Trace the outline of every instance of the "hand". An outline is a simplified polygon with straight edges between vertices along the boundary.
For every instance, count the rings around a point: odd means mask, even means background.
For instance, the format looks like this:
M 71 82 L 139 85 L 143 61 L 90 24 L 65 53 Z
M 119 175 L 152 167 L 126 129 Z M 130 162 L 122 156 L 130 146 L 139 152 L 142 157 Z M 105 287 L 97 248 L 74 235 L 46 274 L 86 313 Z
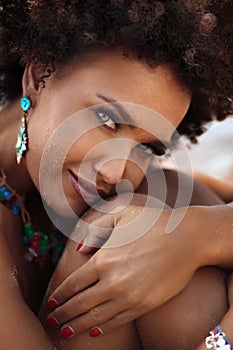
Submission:
M 208 209 L 204 207 L 193 207 L 188 209 L 183 220 L 177 228 L 170 234 L 166 234 L 166 225 L 170 216 L 170 210 L 163 210 L 156 224 L 146 233 L 136 240 L 123 246 L 111 248 L 111 242 L 117 242 L 117 228 L 121 227 L 138 215 L 140 208 L 136 206 L 129 206 L 119 214 L 107 214 L 100 217 L 94 211 L 87 217 L 90 221 L 92 215 L 99 226 L 105 227 L 107 222 L 112 224 L 112 231 L 108 240 L 86 263 L 68 277 L 51 295 L 49 299 L 54 299 L 61 305 L 49 315 L 54 317 L 62 324 L 70 325 L 78 334 L 98 325 L 104 333 L 110 332 L 114 329 L 137 318 L 161 305 L 176 295 L 187 285 L 195 271 L 206 263 L 203 258 L 206 252 L 201 248 L 207 246 L 205 241 L 206 235 L 201 232 L 198 223 L 200 215 L 204 216 Z M 146 208 L 144 215 L 145 220 L 156 213 L 156 209 Z M 84 247 L 83 252 L 90 253 L 90 248 Z M 101 235 L 97 240 L 103 240 Z M 179 208 L 175 212 L 179 215 Z
M 226 335 L 227 338 L 231 344 L 232 346 L 233 342 L 233 331 L 232 333 L 233 328 L 232 323 L 233 325 L 233 273 L 231 273 L 228 278 L 228 297 L 229 307 L 228 311 L 223 318 L 219 324 L 219 325 L 221 329 Z M 196 350 L 206 350 L 206 348 L 205 341 L 204 340 Z

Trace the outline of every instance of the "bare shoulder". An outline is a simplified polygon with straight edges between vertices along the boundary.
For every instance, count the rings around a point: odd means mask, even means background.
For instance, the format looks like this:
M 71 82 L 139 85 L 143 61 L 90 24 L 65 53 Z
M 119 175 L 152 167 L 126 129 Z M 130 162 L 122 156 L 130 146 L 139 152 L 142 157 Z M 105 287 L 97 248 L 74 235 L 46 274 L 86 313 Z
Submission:
M 211 205 L 214 203 L 218 204 L 222 204 L 223 202 L 217 194 L 203 182 L 198 179 L 193 177 L 186 173 L 181 171 L 177 171 L 173 169 L 158 169 L 151 167 L 148 171 L 144 180 L 140 186 L 138 190 L 141 193 L 147 193 L 148 181 L 150 185 L 150 195 L 151 195 L 161 200 L 165 200 L 168 205 L 174 207 L 178 197 L 182 199 L 183 204 L 180 206 L 187 205 Z
M 212 190 L 225 202 L 229 202 L 233 201 L 233 182 L 229 180 L 230 181 L 220 179 L 200 172 L 195 172 L 194 177 L 203 183 Z

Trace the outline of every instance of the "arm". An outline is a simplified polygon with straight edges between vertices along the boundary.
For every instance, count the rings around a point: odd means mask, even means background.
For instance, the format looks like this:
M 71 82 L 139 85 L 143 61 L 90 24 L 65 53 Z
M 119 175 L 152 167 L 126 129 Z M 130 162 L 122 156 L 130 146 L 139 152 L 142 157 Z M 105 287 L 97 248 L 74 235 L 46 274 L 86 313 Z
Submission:
M 211 241 L 209 242 L 213 248 L 213 255 L 210 261 L 210 264 L 213 265 L 228 268 L 233 268 L 233 202 L 228 203 L 230 204 L 215 206 L 211 208 L 211 214 L 210 219 L 212 223 L 211 228 L 212 232 L 209 232 Z M 205 248 L 208 249 L 208 247 Z
M 213 191 L 221 198 L 222 198 L 225 203 L 229 202 L 233 200 L 233 184 L 229 182 L 218 179 L 197 171 L 194 172 L 194 177 L 198 180 L 205 184 L 207 186 Z
M 58 301 L 61 306 L 51 313 L 63 326 L 64 322 L 69 325 L 79 334 L 97 325 L 101 325 L 101 329 L 107 334 L 119 327 L 127 320 L 129 322 L 158 307 L 177 294 L 187 285 L 196 270 L 201 266 L 207 265 L 211 261 L 213 253 L 209 248 L 206 256 L 206 247 L 209 247 L 210 237 L 207 232 L 211 231 L 207 226 L 211 224 L 209 217 L 211 213 L 209 207 L 191 207 L 186 213 L 185 217 L 178 227 L 170 234 L 166 234 L 166 226 L 170 211 L 166 210 L 161 213 L 160 218 L 154 227 L 139 238 L 129 244 L 120 247 L 110 248 L 111 239 L 115 240 L 116 229 L 113 230 L 108 245 L 99 250 L 82 266 L 68 277 L 50 296 Z M 127 214 L 121 219 L 117 218 L 118 225 L 125 225 L 125 218 L 132 220 L 133 208 L 129 208 Z M 102 317 L 101 322 L 93 318 L 93 309 Z M 206 225 L 200 229 L 200 216 L 206 219 Z M 87 253 L 87 246 L 80 250 Z M 151 273 L 153 267 L 154 274 Z M 108 305 L 107 309 L 104 305 Z
M 55 350 L 55 346 L 51 342 L 38 320 L 25 303 L 20 290 L 17 280 L 17 275 L 12 258 L 10 254 L 2 233 L 0 231 L 0 301 L 1 305 L 0 318 L 0 349 L 16 349 Z
M 181 223 L 170 235 L 166 234 L 165 226 L 170 214 L 169 209 L 163 212 L 154 227 L 139 239 L 130 244 L 112 250 L 108 249 L 93 250 L 85 245 L 80 250 L 83 254 L 96 252 L 91 260 L 71 274 L 50 296 L 56 298 L 61 306 L 53 313 L 63 324 L 76 317 L 78 326 L 82 332 L 93 326 L 92 320 L 82 326 L 81 312 L 85 312 L 90 315 L 89 310 L 98 304 L 91 305 L 89 300 L 96 300 L 98 281 L 101 281 L 102 291 L 98 289 L 105 301 L 111 294 L 109 283 L 113 289 L 119 292 L 118 299 L 129 299 L 132 290 L 135 296 L 135 305 L 131 305 L 126 316 L 131 320 L 136 318 L 165 302 L 170 298 L 180 292 L 192 277 L 193 273 L 200 267 L 208 265 L 224 266 L 233 267 L 233 261 L 232 228 L 233 208 L 229 205 L 208 206 L 214 203 L 222 203 L 211 196 L 211 200 L 205 188 L 197 184 L 194 192 L 200 195 L 196 198 L 192 198 L 194 204 L 208 205 L 207 207 L 201 206 L 189 207 Z M 119 317 L 115 318 L 113 322 L 107 323 L 110 314 L 105 312 L 105 333 L 121 325 L 122 321 Z M 124 224 L 126 218 L 135 214 L 135 208 L 131 207 L 122 212 L 122 218 L 115 218 L 114 223 Z M 171 186 L 167 187 L 173 196 L 177 196 L 176 187 L 176 181 L 170 172 L 166 175 Z M 85 311 L 72 303 L 77 295 L 85 305 Z M 99 215 L 98 224 L 105 226 L 106 216 Z M 153 277 L 145 272 L 151 271 L 151 265 L 156 267 L 156 272 Z M 138 276 L 144 276 L 143 282 L 140 286 L 136 283 Z M 96 214 L 92 210 L 89 223 L 94 221 Z M 95 233 L 90 228 L 89 237 L 94 237 Z M 115 237 L 115 229 L 113 224 L 111 237 Z M 171 278 L 164 279 L 164 275 L 174 277 L 175 281 Z M 68 303 L 73 306 L 71 311 L 67 309 Z M 92 276 L 88 283 L 84 276 Z M 80 292 L 88 287 L 88 294 Z M 179 209 L 175 209 L 173 213 L 179 213 Z M 102 313 L 102 308 L 98 306 L 98 310 Z M 186 258 L 185 270 L 183 262 Z M 123 289 L 119 291 L 119 283 Z M 149 295 L 146 301 L 144 295 Z M 96 271 L 95 277 L 91 272 Z M 157 298 L 153 298 L 155 291 Z M 156 266 L 161 266 L 159 271 Z M 78 286 L 74 281 L 79 281 Z M 229 253 L 225 254 L 226 249 Z M 107 274 L 108 270 L 112 273 Z M 127 265 L 127 271 L 124 270 Z

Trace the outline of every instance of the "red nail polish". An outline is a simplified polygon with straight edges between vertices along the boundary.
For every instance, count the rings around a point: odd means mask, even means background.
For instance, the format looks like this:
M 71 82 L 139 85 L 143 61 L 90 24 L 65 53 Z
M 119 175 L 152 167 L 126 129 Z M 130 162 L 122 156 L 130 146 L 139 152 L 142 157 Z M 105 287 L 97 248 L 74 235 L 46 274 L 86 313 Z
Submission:
M 84 243 L 84 239 L 82 239 L 78 245 L 76 249 L 76 251 L 79 251 L 82 247 Z
M 50 311 L 54 311 L 59 305 L 59 303 L 54 299 L 50 299 L 47 303 L 47 309 Z
M 52 317 L 47 318 L 46 322 L 46 326 L 51 329 L 54 329 L 58 327 L 59 325 L 59 323 L 55 317 L 51 316 Z
M 71 328 L 73 327 L 67 326 L 63 328 L 60 331 L 60 336 L 64 339 L 69 338 L 73 336 L 74 336 L 75 333 L 73 329 Z
M 100 328 L 96 327 L 97 328 L 92 328 L 89 333 L 89 336 L 92 337 L 97 337 L 103 334 L 103 332 Z

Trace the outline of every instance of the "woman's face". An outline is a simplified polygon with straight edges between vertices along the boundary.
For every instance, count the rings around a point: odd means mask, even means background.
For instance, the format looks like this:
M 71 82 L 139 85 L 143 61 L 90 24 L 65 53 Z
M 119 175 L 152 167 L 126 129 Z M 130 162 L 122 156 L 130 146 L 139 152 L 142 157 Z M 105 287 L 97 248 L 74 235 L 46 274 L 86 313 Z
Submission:
M 51 186 L 52 199 L 52 205 L 57 212 L 64 213 L 61 197 L 56 196 L 58 183 L 62 183 L 62 189 L 70 207 L 78 216 L 86 209 L 88 204 L 96 199 L 96 189 L 101 196 L 114 192 L 116 185 L 123 179 L 128 180 L 134 188 L 138 187 L 144 177 L 145 171 L 152 157 L 150 149 L 152 142 L 158 155 L 163 147 L 159 141 L 169 142 L 174 130 L 185 116 L 190 103 L 190 93 L 178 82 L 171 66 L 166 65 L 155 68 L 151 68 L 145 63 L 123 57 L 120 52 L 98 52 L 89 54 L 83 59 L 56 70 L 49 79 L 45 79 L 45 88 L 38 88 L 32 87 L 37 68 L 32 66 L 25 72 L 24 83 L 24 94 L 32 98 L 32 107 L 30 111 L 28 125 L 29 149 L 26 156 L 26 162 L 29 173 L 38 189 L 40 170 Z M 41 170 L 40 163 L 47 142 L 56 130 L 60 130 L 54 140 L 56 147 L 50 145 L 46 150 L 47 157 L 46 171 Z M 129 116 L 134 126 L 127 124 Z M 64 153 L 61 164 L 57 165 L 60 161 L 60 155 Z M 158 113 L 164 117 L 158 119 Z M 69 118 L 75 114 L 75 118 Z

